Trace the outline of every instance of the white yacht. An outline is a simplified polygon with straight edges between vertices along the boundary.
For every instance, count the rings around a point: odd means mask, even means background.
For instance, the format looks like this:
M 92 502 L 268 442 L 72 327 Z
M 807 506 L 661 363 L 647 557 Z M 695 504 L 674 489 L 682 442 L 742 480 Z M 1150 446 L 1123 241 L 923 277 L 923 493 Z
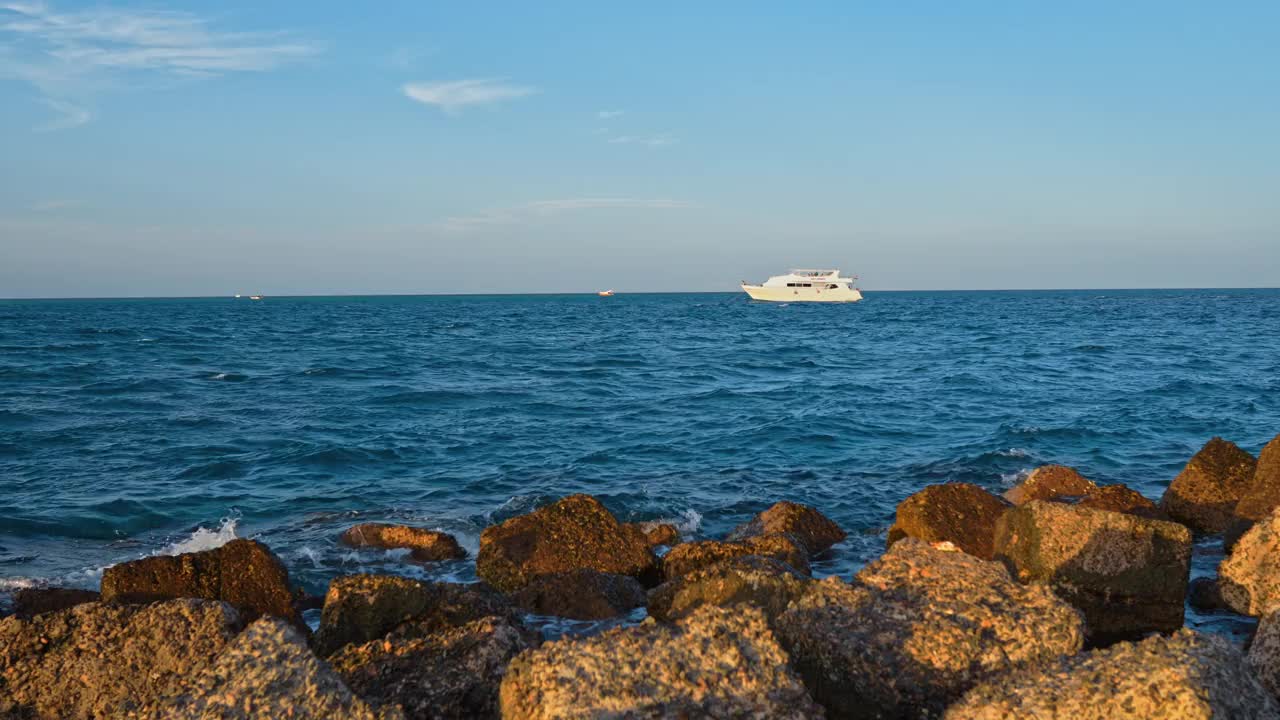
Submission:
M 770 277 L 764 284 L 752 284 L 742 281 L 742 289 L 754 300 L 781 302 L 855 302 L 862 299 L 862 294 L 854 284 L 856 277 L 840 277 L 839 269 L 792 269 L 788 274 Z

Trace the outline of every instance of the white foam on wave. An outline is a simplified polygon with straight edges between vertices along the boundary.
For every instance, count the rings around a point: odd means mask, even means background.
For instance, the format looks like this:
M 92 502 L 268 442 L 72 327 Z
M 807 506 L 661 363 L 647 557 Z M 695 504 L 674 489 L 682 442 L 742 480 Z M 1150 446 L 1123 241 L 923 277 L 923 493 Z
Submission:
M 222 519 L 220 526 L 216 529 L 212 530 L 202 526 L 193 531 L 190 536 L 181 541 L 173 543 L 155 552 L 154 555 L 176 555 L 213 549 L 222 546 L 238 537 L 236 530 L 238 523 L 238 517 L 228 517 Z
M 665 517 L 641 523 L 641 525 L 647 529 L 657 525 L 668 524 L 675 526 L 682 538 L 687 538 L 693 535 L 700 528 L 703 518 L 702 514 L 690 507 L 684 510 L 676 517 Z
M 1013 487 L 1020 483 L 1028 477 L 1032 471 L 1030 467 L 1010 473 L 1002 473 L 1000 477 L 1003 487 Z
M 42 581 L 32 578 L 24 577 L 20 577 L 4 578 L 0 577 L 0 592 L 6 593 L 42 585 Z
M 228 373 L 217 373 L 212 375 L 210 379 L 215 380 L 220 380 L 228 378 Z

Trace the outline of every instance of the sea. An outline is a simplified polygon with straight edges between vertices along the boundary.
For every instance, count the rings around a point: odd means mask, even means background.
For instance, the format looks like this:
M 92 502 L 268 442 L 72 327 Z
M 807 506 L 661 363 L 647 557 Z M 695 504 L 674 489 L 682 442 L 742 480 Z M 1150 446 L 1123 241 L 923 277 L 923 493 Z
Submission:
M 474 556 L 483 528 L 572 493 L 593 493 L 622 520 L 675 522 L 687 538 L 715 538 L 779 499 L 811 504 L 838 522 L 850 537 L 814 564 L 815 575 L 849 575 L 882 553 L 896 503 L 928 484 L 963 480 L 1001 493 L 1042 463 L 1069 464 L 1100 483 L 1124 483 L 1155 500 L 1204 441 L 1222 435 L 1253 453 L 1280 431 L 1280 290 L 1086 290 L 974 292 L 871 292 L 858 304 L 770 304 L 727 293 L 664 294 L 309 297 L 1 301 L 0 306 L 0 603 L 21 587 L 52 585 L 96 588 L 104 568 L 121 561 L 214 547 L 238 536 L 269 544 L 304 588 L 322 594 L 331 577 L 359 571 L 468 582 L 476 579 L 473 560 L 417 565 L 398 551 L 354 550 L 336 543 L 342 529 L 364 520 L 406 523 L 452 532 Z M 1237 635 L 1248 630 L 1246 620 L 1191 613 L 1191 625 Z M 1222 546 L 1212 539 L 1198 542 L 1193 575 L 1212 574 Z

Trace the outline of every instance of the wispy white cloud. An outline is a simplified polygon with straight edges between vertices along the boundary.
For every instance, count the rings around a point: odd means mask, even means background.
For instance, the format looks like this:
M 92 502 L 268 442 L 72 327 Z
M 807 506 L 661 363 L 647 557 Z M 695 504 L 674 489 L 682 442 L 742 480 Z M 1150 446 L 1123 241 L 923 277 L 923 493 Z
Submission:
M 606 120 L 616 118 L 625 114 L 625 111 L 619 110 L 600 110 L 596 114 L 597 119 Z
M 266 71 L 317 53 L 319 48 L 278 33 L 216 31 L 206 19 L 184 12 L 100 6 L 81 10 L 58 11 L 44 2 L 0 2 L 0 75 L 17 78 L 34 86 L 61 116 L 40 129 L 68 128 L 87 122 L 92 116 L 84 106 L 88 97 L 107 88 L 136 81 L 142 74 L 175 78 L 218 76 L 226 73 Z
M 688 201 L 662 198 L 604 197 L 581 197 L 575 198 L 536 201 L 474 214 L 449 217 L 439 224 L 440 229 L 452 231 L 467 231 L 487 227 L 520 224 L 551 216 L 580 211 L 611 209 L 647 209 L 662 210 L 691 208 L 696 206 Z
M 641 145 L 651 147 L 661 147 L 674 144 L 678 141 L 674 136 L 668 133 L 648 135 L 622 135 L 609 138 L 607 142 L 611 144 L 620 144 Z
M 406 97 L 421 103 L 438 107 L 447 112 L 456 112 L 467 106 L 488 104 L 525 97 L 537 93 L 538 89 L 531 86 L 513 85 L 497 79 L 466 79 L 454 81 L 421 83 L 410 83 L 403 86 L 402 90 Z
M 48 212 L 53 212 L 74 207 L 79 204 L 75 200 L 59 199 L 54 199 L 41 202 L 30 207 L 32 211 L 43 213 Z

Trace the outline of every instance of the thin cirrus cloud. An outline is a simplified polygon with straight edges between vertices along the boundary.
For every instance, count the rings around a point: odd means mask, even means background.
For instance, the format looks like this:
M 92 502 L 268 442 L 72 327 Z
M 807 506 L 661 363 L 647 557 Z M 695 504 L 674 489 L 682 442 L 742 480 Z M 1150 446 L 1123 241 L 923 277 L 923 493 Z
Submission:
M 596 113 L 596 118 L 603 120 L 613 119 L 621 116 L 625 114 L 625 111 L 619 110 L 601 110 Z
M 488 227 L 516 225 L 535 221 L 539 219 L 581 211 L 616 209 L 638 209 L 669 210 L 697 207 L 691 202 L 665 198 L 602 197 L 579 197 L 573 198 L 535 201 L 474 214 L 449 217 L 437 225 L 440 229 L 456 232 L 477 230 Z
M 63 129 L 87 123 L 93 115 L 84 107 L 88 99 L 111 88 L 133 83 L 145 75 L 181 78 L 216 76 L 236 72 L 262 72 L 316 54 L 320 49 L 309 43 L 292 40 L 280 33 L 216 31 L 205 18 L 184 12 L 101 6 L 72 11 L 58 11 L 44 2 L 0 2 L 0 76 L 20 79 L 40 91 L 42 101 L 57 113 L 57 117 L 39 129 Z
M 410 99 L 420 103 L 437 107 L 448 113 L 455 113 L 466 107 L 491 104 L 526 97 L 537 93 L 538 89 L 531 86 L 516 85 L 495 79 L 465 79 L 453 81 L 404 84 L 402 88 L 404 95 Z
M 621 135 L 612 137 L 607 140 L 608 143 L 622 145 L 638 145 L 650 147 L 662 147 L 674 144 L 677 142 L 676 138 L 667 132 L 662 134 L 648 135 Z

